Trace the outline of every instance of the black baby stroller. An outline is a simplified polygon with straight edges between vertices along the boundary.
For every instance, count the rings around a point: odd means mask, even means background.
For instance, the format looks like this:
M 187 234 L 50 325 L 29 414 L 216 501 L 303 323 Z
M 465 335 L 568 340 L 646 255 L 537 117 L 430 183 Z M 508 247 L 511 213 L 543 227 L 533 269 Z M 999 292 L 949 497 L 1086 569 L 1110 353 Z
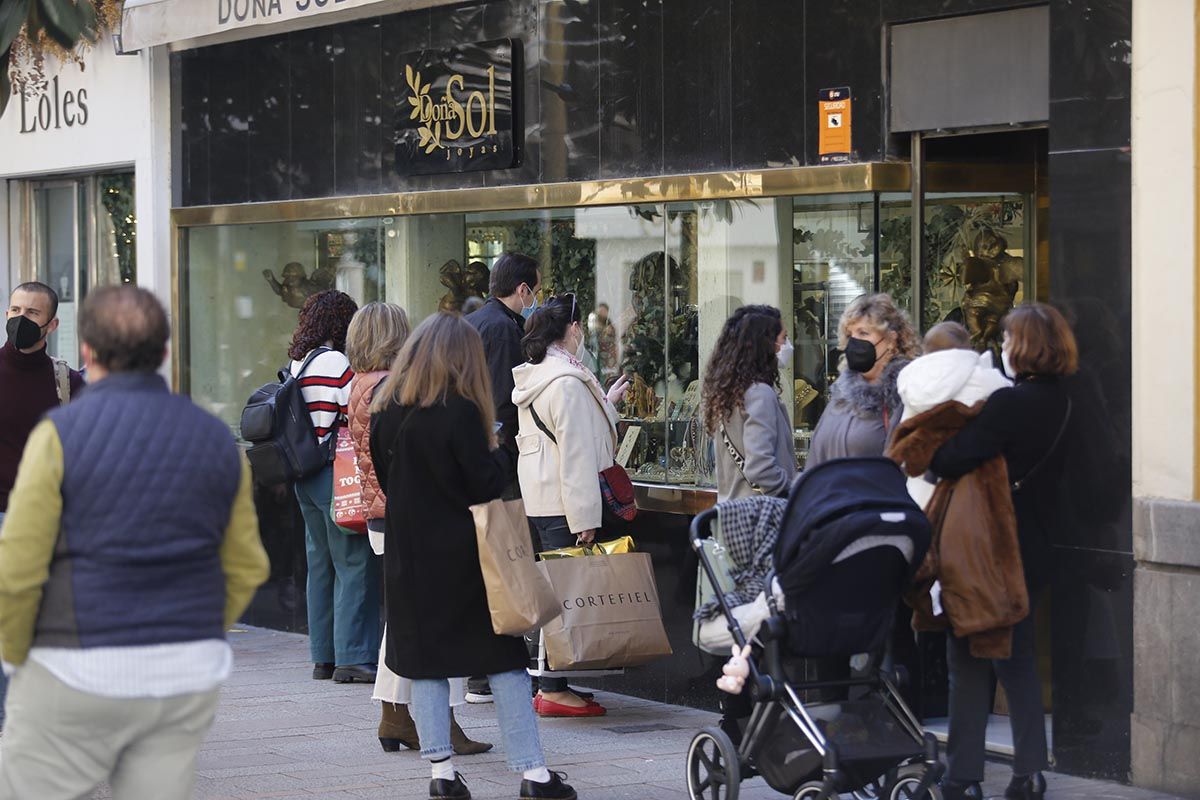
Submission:
M 924 514 L 908 495 L 903 474 L 893 462 L 881 457 L 829 461 L 806 472 L 791 490 L 774 554 L 774 575 L 766 581 L 771 614 L 757 634 L 763 650 L 758 665 L 752 657 L 745 691 L 751 692 L 753 711 L 738 747 L 720 727 L 705 728 L 692 739 L 687 758 L 687 785 L 692 800 L 736 800 L 741 779 L 760 774 L 771 787 L 798 800 L 833 800 L 843 793 L 859 798 L 941 800 L 938 784 L 943 770 L 935 737 L 925 732 L 896 689 L 902 675 L 879 663 L 888 643 L 901 593 L 930 547 L 930 526 Z M 844 657 L 846 663 L 857 653 L 873 654 L 867 674 L 842 680 L 798 681 L 805 657 Z M 701 546 L 719 512 L 716 508 L 698 515 L 692 523 L 692 544 L 713 587 L 720 585 L 714 565 Z M 733 638 L 742 647 L 747 642 L 724 596 L 716 593 Z M 808 692 L 838 695 L 838 700 L 804 703 L 800 696 Z M 783 596 L 781 604 L 772 589 L 776 579 Z

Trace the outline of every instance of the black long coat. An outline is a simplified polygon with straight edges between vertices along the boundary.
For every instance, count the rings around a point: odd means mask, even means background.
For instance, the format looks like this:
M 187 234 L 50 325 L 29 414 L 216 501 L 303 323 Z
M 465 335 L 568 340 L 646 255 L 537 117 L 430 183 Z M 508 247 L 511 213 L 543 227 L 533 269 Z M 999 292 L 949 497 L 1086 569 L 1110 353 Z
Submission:
M 1055 377 L 1034 376 L 1020 379 L 1014 387 L 998 390 L 990 396 L 980 414 L 937 451 L 932 462 L 932 471 L 940 477 L 957 479 L 995 456 L 1004 455 L 1010 481 L 1028 479 L 1013 496 L 1022 561 L 1032 600 L 1049 579 L 1052 556 L 1052 535 L 1057 516 L 1058 494 L 1064 475 L 1066 434 L 1054 447 L 1055 440 L 1067 421 L 1068 391 L 1063 381 Z
M 376 472 L 387 499 L 384 565 L 387 632 L 386 665 L 397 674 L 412 679 L 443 678 L 493 674 L 526 667 L 529 659 L 523 638 L 497 635 L 492 631 L 470 506 L 498 498 L 513 478 L 513 460 L 505 448 L 490 452 L 479 409 L 470 401 L 451 395 L 444 405 L 421 408 L 393 405 L 373 416 L 370 447 Z

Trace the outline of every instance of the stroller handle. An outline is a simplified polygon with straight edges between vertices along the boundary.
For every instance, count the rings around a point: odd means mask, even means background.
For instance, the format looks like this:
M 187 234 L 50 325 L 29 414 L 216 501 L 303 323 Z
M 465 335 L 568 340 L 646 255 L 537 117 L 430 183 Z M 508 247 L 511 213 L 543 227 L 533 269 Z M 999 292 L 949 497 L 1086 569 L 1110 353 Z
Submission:
M 703 511 L 694 518 L 690 526 L 691 544 L 697 554 L 701 567 L 714 590 L 718 604 L 726 620 L 727 627 L 739 648 L 744 648 L 749 642 L 742 631 L 724 594 L 719 588 L 720 584 L 714 568 L 701 544 L 702 540 L 712 535 L 712 523 L 718 519 L 718 511 L 715 507 Z M 751 658 L 750 662 L 752 678 L 757 679 L 757 671 Z

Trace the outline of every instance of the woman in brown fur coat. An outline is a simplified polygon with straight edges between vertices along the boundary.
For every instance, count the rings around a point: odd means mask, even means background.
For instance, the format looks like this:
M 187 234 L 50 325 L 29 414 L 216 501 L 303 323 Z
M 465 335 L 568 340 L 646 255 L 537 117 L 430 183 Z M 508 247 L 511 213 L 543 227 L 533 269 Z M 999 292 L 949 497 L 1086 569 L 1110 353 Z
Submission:
M 1044 711 L 1034 649 L 1033 605 L 1047 581 L 1051 558 L 1050 532 L 1046 524 L 1055 502 L 1055 487 L 1063 469 L 1061 443 L 1071 415 L 1071 403 L 1063 378 L 1076 372 L 1078 358 L 1075 338 L 1062 314 L 1050 306 L 1035 303 L 1016 308 L 1005 318 L 1002 357 L 1007 374 L 1015 378 L 1016 386 L 993 393 L 980 414 L 936 452 L 931 469 L 941 478 L 955 479 L 969 473 L 999 455 L 1004 457 L 1012 487 L 1020 553 L 1032 611 L 1013 628 L 1011 658 L 990 660 L 971 657 L 967 640 L 948 636 L 948 659 L 950 675 L 950 735 L 947 753 L 948 767 L 944 796 L 949 800 L 981 797 L 979 786 L 984 774 L 985 729 L 991 702 L 991 675 L 993 668 L 1008 697 L 1014 741 L 1013 779 L 1003 796 L 1012 800 L 1041 800 L 1046 785 L 1041 773 L 1047 763 Z

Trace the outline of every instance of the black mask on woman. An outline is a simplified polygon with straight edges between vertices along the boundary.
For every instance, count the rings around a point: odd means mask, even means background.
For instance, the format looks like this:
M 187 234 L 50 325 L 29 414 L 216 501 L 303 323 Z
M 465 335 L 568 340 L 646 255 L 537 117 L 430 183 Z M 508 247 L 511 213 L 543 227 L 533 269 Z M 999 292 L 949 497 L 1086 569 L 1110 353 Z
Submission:
M 870 371 L 878 360 L 875 345 L 867 340 L 855 338 L 849 338 L 844 352 L 848 368 L 854 372 L 863 373 Z
M 26 316 L 20 315 L 9 319 L 6 324 L 6 330 L 8 339 L 17 350 L 27 350 L 33 348 L 43 338 L 42 327 Z

